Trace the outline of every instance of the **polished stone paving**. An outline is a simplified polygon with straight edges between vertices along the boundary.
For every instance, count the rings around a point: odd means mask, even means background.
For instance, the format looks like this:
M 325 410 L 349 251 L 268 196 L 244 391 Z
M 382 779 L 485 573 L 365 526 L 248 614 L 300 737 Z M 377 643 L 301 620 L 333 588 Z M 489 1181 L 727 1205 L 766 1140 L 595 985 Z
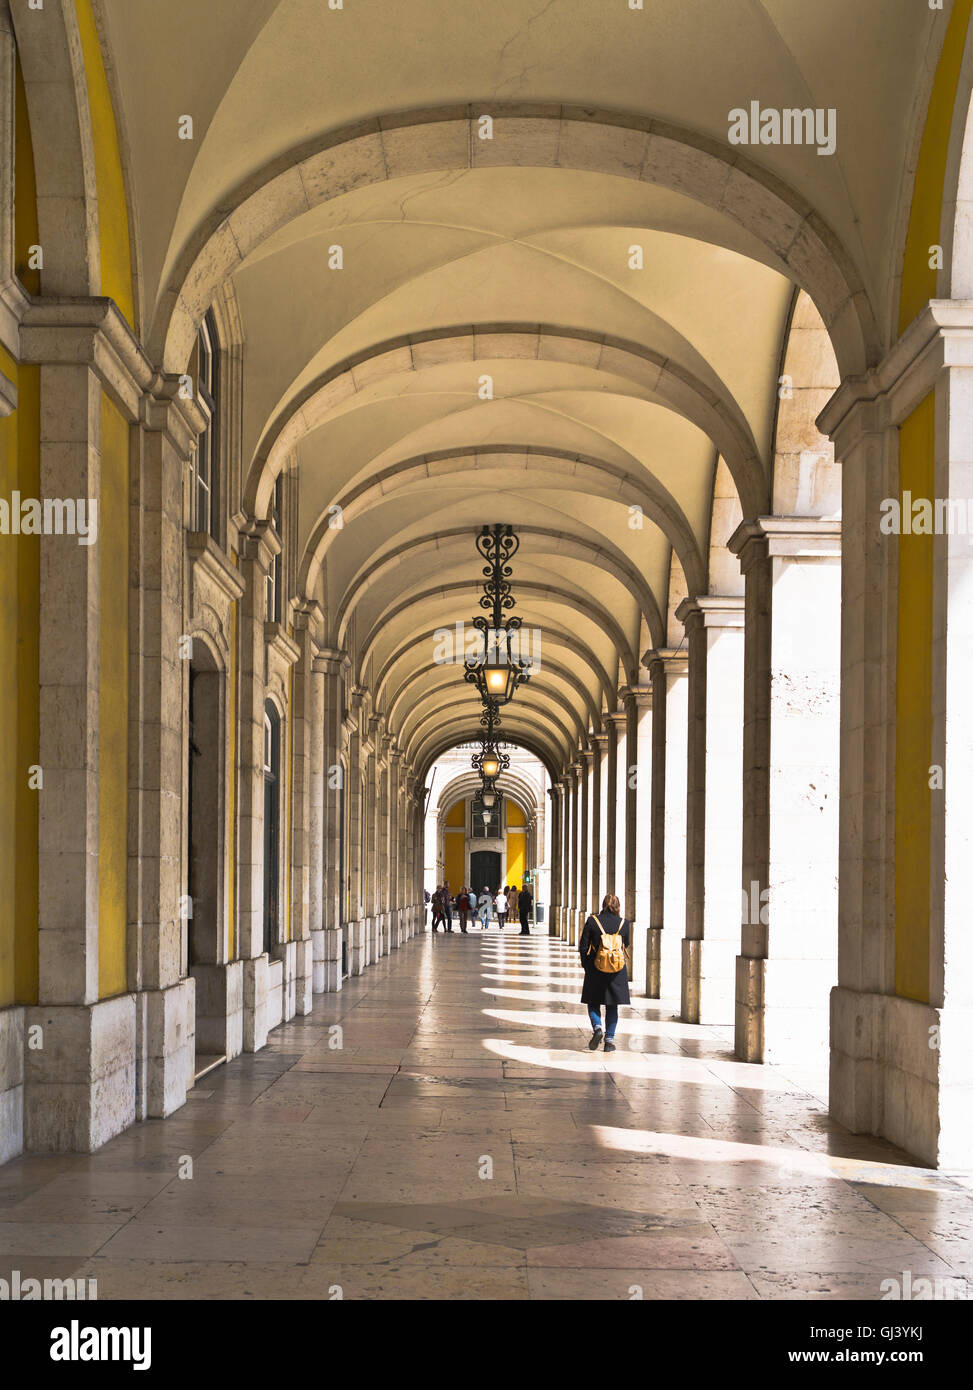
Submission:
M 332 995 L 317 996 L 313 1014 L 275 1029 L 267 1048 L 209 1073 L 177 1114 L 133 1127 L 91 1156 L 24 1157 L 0 1168 L 0 1276 L 96 1278 L 99 1298 L 408 1299 L 876 1299 L 885 1279 L 940 1278 L 951 1293 L 973 1290 L 973 1176 L 923 1170 L 885 1142 L 852 1135 L 828 1119 L 822 1073 L 743 1065 L 731 1056 L 730 1030 L 687 1026 L 672 1019 L 672 1003 L 638 1000 L 622 1013 L 616 1054 L 590 1053 L 576 952 L 555 939 L 487 933 L 420 936 Z

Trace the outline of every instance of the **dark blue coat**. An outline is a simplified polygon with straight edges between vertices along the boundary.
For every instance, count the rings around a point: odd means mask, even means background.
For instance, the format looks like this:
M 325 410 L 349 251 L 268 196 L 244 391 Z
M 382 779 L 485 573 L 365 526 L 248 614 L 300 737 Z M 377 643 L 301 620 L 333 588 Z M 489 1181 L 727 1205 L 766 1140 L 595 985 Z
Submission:
M 611 935 L 621 931 L 623 942 L 627 951 L 631 950 L 631 928 L 629 922 L 604 910 L 595 917 L 591 916 L 587 919 L 579 944 L 579 952 L 585 976 L 581 998 L 581 1002 L 592 1006 L 630 1004 L 630 996 L 627 968 L 612 975 L 601 971 L 594 966 L 594 957 L 601 944 L 601 933 L 598 928 L 598 921 L 606 934 Z

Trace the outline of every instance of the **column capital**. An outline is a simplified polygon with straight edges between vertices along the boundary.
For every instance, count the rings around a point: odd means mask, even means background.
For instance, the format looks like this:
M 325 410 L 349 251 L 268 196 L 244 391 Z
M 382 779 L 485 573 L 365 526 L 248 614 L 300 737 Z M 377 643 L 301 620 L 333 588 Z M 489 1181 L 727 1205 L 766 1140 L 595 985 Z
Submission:
M 687 632 L 702 628 L 744 628 L 745 596 L 699 595 L 693 598 L 685 598 L 678 606 L 675 617 L 686 626 Z
M 320 673 L 331 675 L 343 674 L 351 667 L 351 660 L 347 651 L 326 647 L 319 647 L 315 660 L 314 669 Z
M 318 651 L 316 636 L 322 631 L 324 620 L 324 612 L 318 600 L 302 597 L 294 600 L 293 609 L 293 624 L 295 631 L 301 634 L 307 633 L 315 641 L 314 650 L 315 658 Z
M 651 708 L 653 691 L 651 685 L 623 686 L 619 689 L 618 696 L 627 703 L 631 701 L 639 708 Z
M 274 557 L 279 554 L 282 548 L 281 541 L 271 521 L 247 517 L 239 529 L 238 538 L 240 558 L 257 563 L 265 575 L 269 572 Z
M 591 742 L 598 747 L 599 753 L 603 755 L 607 749 L 609 744 L 609 734 L 606 732 L 591 735 Z
M 648 651 L 643 655 L 641 663 L 643 667 L 652 672 L 655 667 L 661 668 L 663 675 L 686 675 L 688 671 L 688 651 L 682 647 L 674 649 L 670 648 L 654 649 Z
M 625 729 L 627 717 L 624 710 L 617 710 L 612 712 L 608 712 L 605 717 L 609 724 L 616 729 Z M 642 664 L 647 664 L 644 659 Z
M 899 425 L 936 385 L 937 378 L 944 368 L 973 366 L 973 300 L 930 300 L 923 308 L 879 364 L 863 375 L 847 378 L 838 388 L 816 420 L 817 428 L 835 443 L 837 456 L 845 458 L 864 436 Z
M 751 565 L 762 559 L 779 556 L 799 558 L 824 558 L 841 557 L 841 519 L 810 517 L 781 517 L 767 516 L 741 522 L 727 542 L 727 548 L 739 557 L 742 571 L 745 575 Z

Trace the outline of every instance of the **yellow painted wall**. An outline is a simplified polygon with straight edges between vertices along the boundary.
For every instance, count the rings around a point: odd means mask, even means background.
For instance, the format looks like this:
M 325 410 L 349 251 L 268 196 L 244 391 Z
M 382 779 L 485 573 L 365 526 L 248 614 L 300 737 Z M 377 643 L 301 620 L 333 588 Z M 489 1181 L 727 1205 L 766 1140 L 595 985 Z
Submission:
M 466 803 L 465 799 L 461 799 L 453 804 L 448 813 L 445 822 L 446 826 L 465 828 L 466 820 Z
M 507 853 L 505 879 L 505 883 L 521 887 L 526 866 L 525 862 L 526 850 L 526 832 L 518 831 L 512 831 L 508 829 L 506 844 Z
M 75 0 L 84 60 L 94 148 L 99 220 L 101 275 L 101 294 L 113 299 L 130 325 L 136 327 L 131 254 L 127 205 L 116 123 L 95 20 L 89 0 Z
M 520 806 L 511 800 L 507 799 L 507 826 L 526 826 L 526 821 L 525 814 Z
M 465 851 L 466 837 L 464 831 L 447 831 L 444 836 L 445 842 L 445 877 L 450 886 L 451 891 L 455 894 L 465 882 Z
M 928 773 L 932 758 L 932 657 L 933 537 L 901 535 L 898 539 L 895 820 L 895 987 L 897 994 L 928 1003 L 929 996 L 931 794 Z M 965 43 L 973 6 L 973 0 L 955 0 L 934 80 L 921 141 L 902 268 L 898 329 L 901 334 L 937 291 L 937 270 L 930 264 L 931 248 L 941 244 L 946 163 Z M 932 394 L 917 407 L 899 430 L 899 489 L 924 498 L 934 498 L 935 402 Z
M 928 1003 L 929 983 L 931 799 L 928 770 L 932 761 L 932 667 L 933 537 L 902 534 L 898 540 L 899 575 L 897 620 L 895 840 L 895 993 Z M 931 392 L 900 427 L 900 491 L 909 490 L 914 497 L 934 497 L 935 397 Z
M 28 786 L 29 767 L 39 763 L 39 647 L 40 537 L 0 535 L 0 730 L 4 731 L 0 743 L 0 1006 L 38 1001 L 38 797 L 44 793 Z M 30 498 L 39 496 L 39 368 L 20 366 L 0 347 L 0 370 L 18 387 L 18 408 L 0 422 L 0 494 L 8 500 L 15 489 Z
M 101 495 L 97 541 L 100 557 L 99 805 L 99 994 L 102 999 L 125 991 L 127 983 L 126 958 L 128 781 L 128 719 L 129 447 L 129 426 L 115 406 L 103 393 L 101 407 Z
M 38 1001 L 38 797 L 44 793 L 28 786 L 29 768 L 39 763 L 39 639 L 40 537 L 1 536 L 0 541 L 0 831 L 0 1007 Z M 18 388 L 18 409 L 0 421 L 0 494 L 8 499 L 15 489 L 28 498 L 40 496 L 40 375 L 38 367 L 21 366 L 0 346 L 0 370 Z M 36 294 L 40 288 L 39 272 L 27 269 L 28 247 L 39 242 L 34 160 L 23 76 L 17 61 L 15 74 L 14 225 L 14 266 L 26 290 Z M 10 197 L 11 189 L 1 189 L 0 197 Z

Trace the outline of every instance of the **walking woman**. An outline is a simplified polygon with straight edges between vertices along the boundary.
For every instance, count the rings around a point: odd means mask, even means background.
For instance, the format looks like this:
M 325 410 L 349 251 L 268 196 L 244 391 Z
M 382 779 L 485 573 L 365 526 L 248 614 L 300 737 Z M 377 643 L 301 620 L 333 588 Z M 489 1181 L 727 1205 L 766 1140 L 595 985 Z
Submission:
M 506 920 L 508 907 L 507 896 L 507 885 L 502 890 L 498 890 L 495 899 L 495 905 L 498 919 L 499 929 L 502 933 Z
M 518 891 L 516 885 L 510 885 L 507 890 L 507 911 L 509 920 L 513 922 L 517 920 L 518 910 Z
M 604 1052 L 616 1051 L 614 1040 L 619 1006 L 630 1004 L 627 961 L 631 946 L 631 929 L 629 921 L 621 919 L 619 899 L 613 894 L 606 894 L 600 913 L 588 917 L 579 944 L 579 951 L 585 979 L 580 1000 L 587 1005 L 593 1033 L 588 1045 L 589 1050 L 595 1051 L 604 1039 Z M 602 1029 L 601 1009 L 605 1007 L 605 1023 Z
M 467 934 L 467 929 L 471 907 L 471 902 L 469 890 L 465 886 L 461 886 L 460 892 L 457 896 L 456 903 L 460 924 L 460 929 L 463 934 Z

